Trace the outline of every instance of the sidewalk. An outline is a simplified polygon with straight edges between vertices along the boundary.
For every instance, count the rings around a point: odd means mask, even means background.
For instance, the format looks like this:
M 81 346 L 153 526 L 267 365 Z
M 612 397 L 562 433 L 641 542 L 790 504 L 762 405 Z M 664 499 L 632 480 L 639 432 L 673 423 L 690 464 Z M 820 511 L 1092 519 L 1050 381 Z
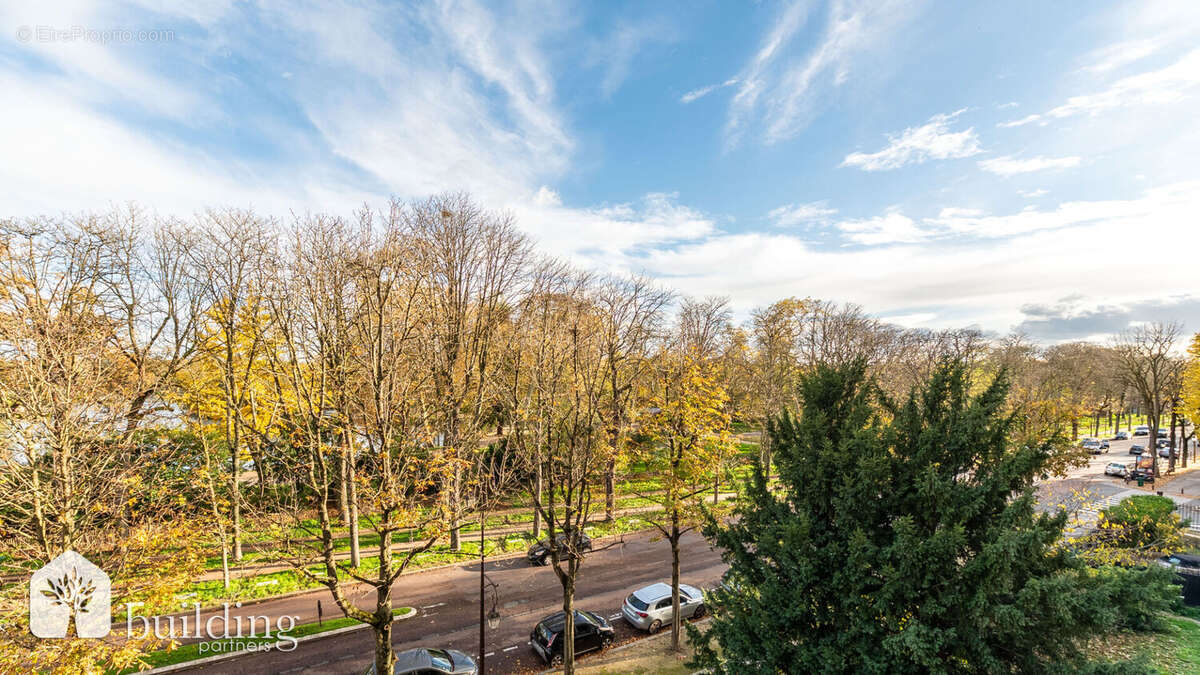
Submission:
M 1157 490 L 1162 490 L 1166 496 L 1181 496 L 1188 499 L 1200 499 L 1200 461 L 1190 462 L 1186 470 L 1177 466 L 1175 472 L 1163 478 L 1158 484 Z

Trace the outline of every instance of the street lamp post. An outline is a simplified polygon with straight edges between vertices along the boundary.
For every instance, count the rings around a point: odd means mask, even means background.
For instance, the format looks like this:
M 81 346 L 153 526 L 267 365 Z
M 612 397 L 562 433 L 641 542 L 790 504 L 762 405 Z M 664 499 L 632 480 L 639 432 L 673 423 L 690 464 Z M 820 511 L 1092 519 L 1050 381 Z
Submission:
M 497 602 L 497 585 L 486 576 L 484 547 L 485 543 L 485 512 L 481 507 L 480 512 L 480 585 L 479 616 L 479 644 L 478 659 L 479 671 L 481 675 L 485 674 L 485 634 L 488 627 L 494 630 L 499 626 L 501 618 L 496 606 Z M 485 597 L 486 585 L 490 585 L 492 590 L 492 602 L 491 609 L 485 613 Z

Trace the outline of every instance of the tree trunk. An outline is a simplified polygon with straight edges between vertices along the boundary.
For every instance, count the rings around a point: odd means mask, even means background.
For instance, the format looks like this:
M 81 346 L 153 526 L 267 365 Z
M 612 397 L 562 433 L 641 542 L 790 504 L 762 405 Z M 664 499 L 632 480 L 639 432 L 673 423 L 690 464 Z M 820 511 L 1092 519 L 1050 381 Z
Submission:
M 564 675 L 571 675 L 575 672 L 574 663 L 575 656 L 574 649 L 575 625 L 573 608 L 574 592 L 574 580 L 568 577 L 564 577 L 563 588 L 563 602 L 564 618 L 563 643 L 562 647 Z
M 233 557 L 234 561 L 241 561 L 243 557 L 241 535 L 240 483 L 239 478 L 240 469 L 236 436 L 235 431 L 235 439 L 230 449 L 232 462 L 230 479 L 231 501 L 232 541 Z
M 338 482 L 338 501 L 339 513 L 342 519 L 344 526 L 350 527 L 350 519 L 348 499 L 348 482 L 349 460 L 347 447 L 343 446 L 339 463 Z
M 1169 443 L 1170 447 L 1169 458 L 1168 471 L 1173 472 L 1175 468 L 1175 456 L 1177 452 L 1176 443 L 1176 435 L 1177 413 L 1175 407 L 1172 405 L 1169 433 Z
M 375 642 L 374 654 L 375 656 L 375 673 L 392 673 L 393 664 L 393 649 L 391 641 L 392 629 L 392 624 L 389 622 L 382 626 L 372 626 L 374 634 Z
M 672 596 L 672 635 L 671 640 L 672 650 L 678 652 L 680 648 L 680 629 L 681 625 L 680 606 L 680 564 L 679 545 L 680 533 L 678 525 L 678 513 L 677 508 L 672 517 L 673 522 L 670 540 L 672 556 L 672 576 L 671 580 Z
M 610 522 L 615 519 L 615 468 L 616 462 L 615 458 L 610 458 L 607 463 L 605 477 L 605 520 Z
M 461 551 L 461 539 L 460 524 L 458 516 L 458 508 L 460 499 L 459 492 L 460 473 L 456 468 L 451 483 L 452 483 L 449 498 L 451 515 L 449 525 L 450 537 L 449 546 L 451 551 L 456 552 Z
M 1073 418 L 1071 427 L 1072 431 L 1072 440 L 1078 439 L 1078 418 Z
M 534 504 L 540 503 L 543 487 L 543 479 L 541 461 L 537 463 L 535 474 L 535 495 Z M 533 516 L 533 537 L 536 539 L 540 538 L 541 530 L 541 511 L 535 505 Z
M 346 496 L 348 508 L 348 515 L 351 556 L 351 565 L 356 568 L 360 566 L 361 560 L 359 524 L 359 516 L 357 500 L 356 471 L 352 445 L 347 441 L 346 446 Z M 388 534 L 385 544 L 390 545 L 390 534 Z

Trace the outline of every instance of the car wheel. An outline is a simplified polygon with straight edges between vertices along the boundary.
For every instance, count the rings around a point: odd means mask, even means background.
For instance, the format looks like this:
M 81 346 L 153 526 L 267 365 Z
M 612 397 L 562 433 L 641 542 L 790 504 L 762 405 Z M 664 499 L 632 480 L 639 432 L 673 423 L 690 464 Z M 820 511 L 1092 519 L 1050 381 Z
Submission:
M 550 667 L 560 667 L 563 663 L 563 657 L 561 653 L 558 653 L 551 656 L 549 663 Z
M 650 624 L 648 628 L 648 632 L 653 634 L 658 632 L 662 626 L 662 621 L 656 620 Z
M 696 609 L 693 614 L 693 618 L 697 619 L 701 618 L 705 615 L 706 611 L 706 607 L 704 604 L 700 604 Z
M 602 650 L 606 649 L 612 645 L 614 638 L 610 636 L 607 637 L 603 638 L 601 645 Z

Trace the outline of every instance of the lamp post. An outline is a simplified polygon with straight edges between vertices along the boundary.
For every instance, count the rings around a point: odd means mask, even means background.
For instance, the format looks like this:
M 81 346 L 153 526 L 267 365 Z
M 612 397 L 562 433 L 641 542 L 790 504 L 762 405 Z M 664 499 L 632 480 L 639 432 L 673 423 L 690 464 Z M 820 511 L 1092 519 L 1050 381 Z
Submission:
M 486 627 L 495 630 L 499 626 L 501 617 L 497 609 L 497 585 L 486 576 L 485 569 L 485 521 L 486 515 L 483 509 L 480 509 L 480 587 L 479 614 L 479 644 L 478 659 L 479 671 L 481 675 L 485 673 L 485 641 Z M 485 593 L 487 584 L 492 588 L 492 598 L 491 609 L 485 613 Z

